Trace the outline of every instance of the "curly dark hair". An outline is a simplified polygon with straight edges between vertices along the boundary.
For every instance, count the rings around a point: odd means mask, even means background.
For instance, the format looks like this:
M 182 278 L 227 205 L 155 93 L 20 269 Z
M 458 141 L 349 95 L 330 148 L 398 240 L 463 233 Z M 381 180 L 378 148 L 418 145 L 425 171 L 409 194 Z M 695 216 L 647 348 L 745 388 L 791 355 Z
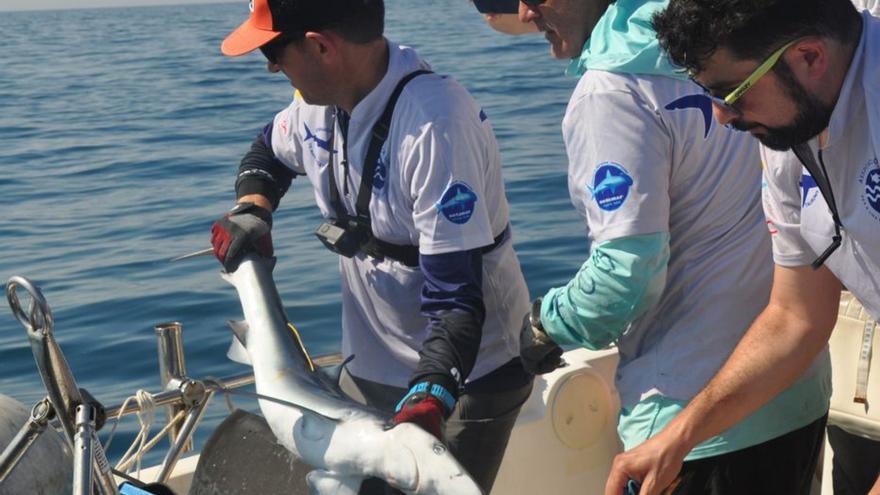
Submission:
M 720 46 L 729 50 L 739 59 L 762 59 L 787 42 L 803 36 L 821 36 L 833 38 L 848 44 L 854 41 L 859 31 L 860 16 L 850 0 L 670 0 L 666 9 L 654 15 L 653 22 L 660 44 L 669 54 L 674 63 L 687 69 L 692 73 L 700 73 L 704 68 L 705 62 Z

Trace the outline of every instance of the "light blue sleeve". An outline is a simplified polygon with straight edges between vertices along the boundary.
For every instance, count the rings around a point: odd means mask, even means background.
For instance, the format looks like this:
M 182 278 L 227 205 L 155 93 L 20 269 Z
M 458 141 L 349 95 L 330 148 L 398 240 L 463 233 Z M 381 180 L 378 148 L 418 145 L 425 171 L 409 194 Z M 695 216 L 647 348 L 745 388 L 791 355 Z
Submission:
M 544 296 L 541 309 L 541 320 L 546 332 L 557 344 L 575 344 L 596 350 L 606 347 L 621 336 L 630 323 L 658 303 L 666 284 L 667 265 L 669 260 L 669 232 L 662 232 L 612 239 L 594 246 L 590 257 L 583 265 L 575 277 L 565 286 L 552 289 Z

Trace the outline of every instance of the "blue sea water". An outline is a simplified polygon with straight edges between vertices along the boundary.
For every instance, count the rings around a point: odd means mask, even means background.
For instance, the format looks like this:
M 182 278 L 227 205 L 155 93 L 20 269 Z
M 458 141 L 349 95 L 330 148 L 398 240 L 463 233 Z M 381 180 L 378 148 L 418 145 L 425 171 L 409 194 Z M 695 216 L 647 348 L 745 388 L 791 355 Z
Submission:
M 54 311 L 56 335 L 79 382 L 106 405 L 118 404 L 139 388 L 159 390 L 154 324 L 171 320 L 183 322 L 189 375 L 223 377 L 247 370 L 224 357 L 231 336 L 224 322 L 242 317 L 234 289 L 219 278 L 219 265 L 210 257 L 170 264 L 172 257 L 208 247 L 210 223 L 233 204 L 233 182 L 240 158 L 263 125 L 291 99 L 291 87 L 283 76 L 266 72 L 260 53 L 232 59 L 220 55 L 219 42 L 247 15 L 247 1 L 226 4 L 2 13 L 0 23 L 5 45 L 0 60 L 0 191 L 5 206 L 0 224 L 0 280 L 19 274 L 38 282 Z M 560 122 L 575 80 L 562 74 L 565 65 L 550 59 L 547 44 L 541 36 L 508 37 L 490 30 L 467 0 L 387 0 L 387 37 L 418 49 L 438 72 L 451 74 L 475 95 L 494 125 L 502 152 L 516 246 L 533 297 L 568 280 L 587 256 L 584 228 L 569 202 Z M 340 337 L 339 284 L 335 258 L 311 234 L 319 219 L 308 184 L 295 182 L 276 216 L 273 235 L 278 259 L 275 276 L 288 312 L 314 354 L 336 352 Z M 25 333 L 9 311 L 0 308 L 0 391 L 29 405 L 44 395 Z M 219 399 L 206 417 L 196 442 L 201 443 L 226 411 Z M 136 430 L 134 420 L 125 419 L 110 455 L 119 456 Z M 158 462 L 160 454 L 151 454 L 146 461 Z

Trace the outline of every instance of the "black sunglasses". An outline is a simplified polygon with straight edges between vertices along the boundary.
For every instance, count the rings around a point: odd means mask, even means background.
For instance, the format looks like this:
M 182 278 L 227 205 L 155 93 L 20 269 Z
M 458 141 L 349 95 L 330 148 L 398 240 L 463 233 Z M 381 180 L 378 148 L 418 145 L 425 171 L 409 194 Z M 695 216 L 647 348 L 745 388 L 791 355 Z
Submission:
M 519 0 L 473 0 L 474 5 L 480 13 L 487 14 L 491 13 L 494 14 L 515 14 L 518 12 L 519 4 Z
M 273 64 L 277 64 L 286 46 L 299 39 L 295 37 L 287 34 L 283 34 L 261 46 L 259 48 L 262 53 L 269 62 Z
M 545 3 L 547 1 L 545 0 L 519 0 L 529 8 L 535 8 Z

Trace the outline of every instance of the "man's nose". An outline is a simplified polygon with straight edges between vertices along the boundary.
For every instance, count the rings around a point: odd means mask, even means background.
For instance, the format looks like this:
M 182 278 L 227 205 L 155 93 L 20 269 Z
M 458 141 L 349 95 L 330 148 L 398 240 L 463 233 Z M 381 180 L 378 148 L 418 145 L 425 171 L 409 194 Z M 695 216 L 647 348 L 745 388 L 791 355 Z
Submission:
M 713 102 L 713 114 L 715 119 L 722 125 L 727 125 L 739 118 L 742 115 L 740 111 L 728 105 L 723 105 L 717 102 Z
M 518 16 L 520 21 L 524 23 L 532 22 L 536 19 L 540 17 L 540 13 L 532 9 L 527 4 L 523 2 L 519 2 L 519 7 Z
M 280 71 L 280 67 L 277 63 L 269 61 L 267 61 L 267 70 L 271 73 L 276 73 Z

